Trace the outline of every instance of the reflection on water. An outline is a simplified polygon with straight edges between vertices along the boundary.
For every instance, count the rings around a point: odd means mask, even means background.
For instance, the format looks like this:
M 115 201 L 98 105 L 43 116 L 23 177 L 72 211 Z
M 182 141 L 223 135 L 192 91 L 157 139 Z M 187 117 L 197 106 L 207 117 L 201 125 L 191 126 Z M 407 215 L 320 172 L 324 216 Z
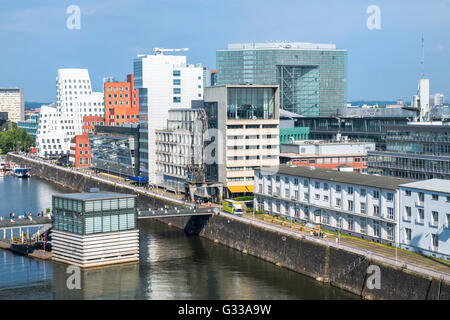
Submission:
M 274 265 L 196 236 L 186 236 L 183 231 L 152 220 L 139 221 L 140 237 L 140 260 L 138 264 L 124 265 L 81 271 L 81 290 L 68 290 L 66 283 L 70 274 L 66 273 L 67 265 L 48 261 L 44 262 L 21 256 L 5 251 L 0 251 L 0 299 L 355 299 L 359 297 L 338 289 L 320 283 L 310 278 Z M 0 190 L 5 190 L 0 195 L 3 199 L 0 203 L 1 209 L 16 207 L 15 202 L 5 205 L 5 199 L 13 198 L 12 193 L 22 194 L 26 202 L 16 206 L 18 207 L 49 206 L 51 202 L 51 194 L 65 191 L 40 180 L 32 178 L 29 182 L 22 183 L 14 180 L 10 180 L 11 188 L 5 188 L 5 181 L 0 181 Z M 33 190 L 35 188 L 44 188 L 45 192 Z M 20 196 L 16 195 L 15 201 L 20 202 Z M 20 187 L 27 184 L 26 188 Z

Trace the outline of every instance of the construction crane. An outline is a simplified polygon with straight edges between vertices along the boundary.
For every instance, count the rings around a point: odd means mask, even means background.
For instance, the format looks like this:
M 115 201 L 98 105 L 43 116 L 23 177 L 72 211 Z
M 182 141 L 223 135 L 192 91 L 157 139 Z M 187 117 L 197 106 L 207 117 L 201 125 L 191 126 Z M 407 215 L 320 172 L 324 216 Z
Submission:
M 171 49 L 158 48 L 154 48 L 153 50 L 155 53 L 156 54 L 163 54 L 165 52 L 176 52 L 185 51 L 189 51 L 189 48 L 185 48 Z

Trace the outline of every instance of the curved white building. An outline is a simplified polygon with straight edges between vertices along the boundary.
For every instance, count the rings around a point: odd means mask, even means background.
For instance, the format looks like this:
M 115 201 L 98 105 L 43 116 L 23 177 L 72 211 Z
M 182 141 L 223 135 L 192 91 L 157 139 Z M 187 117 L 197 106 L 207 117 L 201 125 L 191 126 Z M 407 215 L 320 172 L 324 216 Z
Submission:
M 53 157 L 69 153 L 70 149 L 70 141 L 73 137 L 82 133 L 82 120 L 84 116 L 99 116 L 104 117 L 104 99 L 103 92 L 93 92 L 92 89 L 89 74 L 87 69 L 58 69 L 58 75 L 56 79 L 56 104 L 49 106 L 43 106 L 41 110 L 40 115 L 36 144 L 39 156 L 44 157 Z

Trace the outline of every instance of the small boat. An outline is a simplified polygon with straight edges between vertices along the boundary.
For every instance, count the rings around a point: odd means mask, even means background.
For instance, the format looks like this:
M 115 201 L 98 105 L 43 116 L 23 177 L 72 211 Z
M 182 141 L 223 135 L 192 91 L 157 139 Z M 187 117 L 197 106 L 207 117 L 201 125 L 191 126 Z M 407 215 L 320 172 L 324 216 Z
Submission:
M 28 169 L 24 168 L 15 168 L 14 171 L 14 175 L 20 178 L 26 178 L 30 177 L 30 175 L 28 171 Z

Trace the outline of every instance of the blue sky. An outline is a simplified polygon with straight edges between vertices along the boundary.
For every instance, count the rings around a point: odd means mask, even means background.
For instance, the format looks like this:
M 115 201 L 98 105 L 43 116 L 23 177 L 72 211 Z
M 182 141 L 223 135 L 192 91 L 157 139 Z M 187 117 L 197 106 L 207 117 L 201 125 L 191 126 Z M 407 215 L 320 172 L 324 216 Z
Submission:
M 405 0 L 314 0 L 275 1 L 251 0 L 154 0 L 66 1 L 0 0 L 0 87 L 25 87 L 25 100 L 47 102 L 55 100 L 55 85 L 56 69 L 66 67 L 89 68 L 94 90 L 102 90 L 102 77 L 110 75 L 123 80 L 127 73 L 132 73 L 132 60 L 138 53 L 152 53 L 153 47 L 174 48 L 189 47 L 187 54 L 189 61 L 215 68 L 215 50 L 224 48 L 230 43 L 284 40 L 304 42 L 335 43 L 339 49 L 348 49 L 347 88 L 347 100 L 369 99 L 388 100 L 400 98 L 409 99 L 417 90 L 417 81 L 420 75 L 421 33 L 425 35 L 425 76 L 430 79 L 430 91 L 443 93 L 450 101 L 450 6 L 450 0 L 409 1 Z M 66 8 L 71 5 L 78 5 L 81 9 L 81 30 L 66 29 Z M 367 7 L 373 4 L 381 9 L 381 30 L 370 30 L 365 26 L 369 16 L 366 12 Z

